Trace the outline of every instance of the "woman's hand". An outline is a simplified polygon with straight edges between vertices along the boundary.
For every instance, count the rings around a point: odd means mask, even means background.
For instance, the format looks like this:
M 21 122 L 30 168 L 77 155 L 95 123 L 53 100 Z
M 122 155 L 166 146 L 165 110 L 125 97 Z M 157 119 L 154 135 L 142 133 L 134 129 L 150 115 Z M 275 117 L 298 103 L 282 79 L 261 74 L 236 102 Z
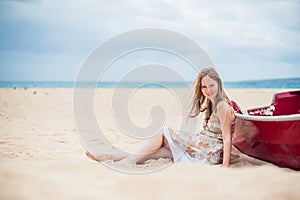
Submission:
M 229 168 L 229 164 L 221 164 L 221 167 L 224 167 Z

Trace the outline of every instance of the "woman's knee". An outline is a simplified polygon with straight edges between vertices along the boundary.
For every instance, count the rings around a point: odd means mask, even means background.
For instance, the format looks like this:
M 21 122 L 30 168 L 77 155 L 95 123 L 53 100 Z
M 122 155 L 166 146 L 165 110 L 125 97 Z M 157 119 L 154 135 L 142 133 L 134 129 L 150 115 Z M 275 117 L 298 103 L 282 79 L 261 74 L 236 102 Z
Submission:
M 161 132 L 159 132 L 149 140 L 148 145 L 150 142 L 150 145 L 154 145 L 158 147 L 162 147 L 164 143 L 164 139 L 163 132 L 159 131 Z

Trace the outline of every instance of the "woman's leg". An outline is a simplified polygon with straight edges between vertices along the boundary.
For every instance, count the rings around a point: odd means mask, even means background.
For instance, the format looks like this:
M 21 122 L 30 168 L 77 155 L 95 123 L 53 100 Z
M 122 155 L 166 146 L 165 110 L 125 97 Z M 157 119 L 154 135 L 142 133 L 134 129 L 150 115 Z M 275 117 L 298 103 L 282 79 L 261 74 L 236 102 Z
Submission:
M 163 147 L 161 148 L 157 151 L 156 152 L 149 155 L 148 155 L 142 159 L 137 162 L 139 164 L 141 164 L 148 160 L 153 159 L 165 158 L 169 158 L 169 159 L 173 160 L 173 158 L 171 150 L 167 147 Z
M 139 162 L 143 161 L 143 162 L 149 159 L 156 159 L 162 157 L 168 157 L 171 155 L 170 154 L 165 152 L 168 151 L 165 149 L 161 150 L 161 153 L 159 150 L 168 145 L 168 143 L 164 136 L 162 131 L 148 141 L 143 144 L 137 148 L 134 152 L 134 154 L 132 154 L 121 160 L 120 162 L 126 164 L 135 164 Z
M 162 131 L 155 136 L 149 140 L 139 146 L 134 152 L 134 154 L 124 153 L 126 152 L 118 153 L 113 153 L 105 154 L 93 155 L 87 151 L 86 154 L 90 159 L 97 161 L 103 161 L 107 160 L 120 161 L 127 164 L 132 163 L 130 164 L 135 164 L 138 162 L 143 162 L 149 159 L 168 158 L 173 159 L 172 154 L 168 146 L 168 142 L 164 136 Z
M 129 154 L 124 152 L 118 153 L 119 152 L 113 153 L 103 154 L 93 155 L 89 152 L 87 151 L 85 152 L 87 156 L 88 157 L 93 160 L 97 161 L 101 162 L 99 161 L 111 160 L 115 161 L 119 161 L 123 159 L 129 155 Z

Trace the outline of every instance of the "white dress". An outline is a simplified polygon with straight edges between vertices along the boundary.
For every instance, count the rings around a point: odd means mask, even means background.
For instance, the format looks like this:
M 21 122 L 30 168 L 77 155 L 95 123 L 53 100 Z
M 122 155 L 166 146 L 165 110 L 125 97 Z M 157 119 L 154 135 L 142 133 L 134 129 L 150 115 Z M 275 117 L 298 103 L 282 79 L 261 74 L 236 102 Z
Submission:
M 167 127 L 162 128 L 163 133 L 169 144 L 173 157 L 174 163 L 191 163 L 193 162 L 207 164 L 221 164 L 223 157 L 223 145 L 222 134 L 219 120 L 214 112 L 206 124 L 204 130 L 194 133 L 189 133 L 179 132 Z

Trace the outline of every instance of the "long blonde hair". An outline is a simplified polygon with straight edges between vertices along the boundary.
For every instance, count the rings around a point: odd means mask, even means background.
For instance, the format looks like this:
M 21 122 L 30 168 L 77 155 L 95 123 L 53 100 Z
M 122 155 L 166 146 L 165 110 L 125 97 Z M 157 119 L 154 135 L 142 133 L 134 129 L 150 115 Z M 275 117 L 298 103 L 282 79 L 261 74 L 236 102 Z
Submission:
M 208 121 L 212 112 L 212 102 L 204 96 L 201 89 L 202 87 L 202 81 L 203 77 L 207 76 L 216 81 L 218 85 L 218 93 L 216 97 L 216 105 L 221 101 L 223 100 L 230 105 L 231 105 L 230 101 L 225 92 L 223 88 L 222 82 L 219 75 L 214 68 L 210 67 L 206 67 L 201 70 L 196 80 L 194 81 L 196 82 L 194 95 L 192 103 L 192 105 L 189 116 L 191 118 L 198 116 L 200 112 L 204 112 L 205 110 L 205 120 Z

